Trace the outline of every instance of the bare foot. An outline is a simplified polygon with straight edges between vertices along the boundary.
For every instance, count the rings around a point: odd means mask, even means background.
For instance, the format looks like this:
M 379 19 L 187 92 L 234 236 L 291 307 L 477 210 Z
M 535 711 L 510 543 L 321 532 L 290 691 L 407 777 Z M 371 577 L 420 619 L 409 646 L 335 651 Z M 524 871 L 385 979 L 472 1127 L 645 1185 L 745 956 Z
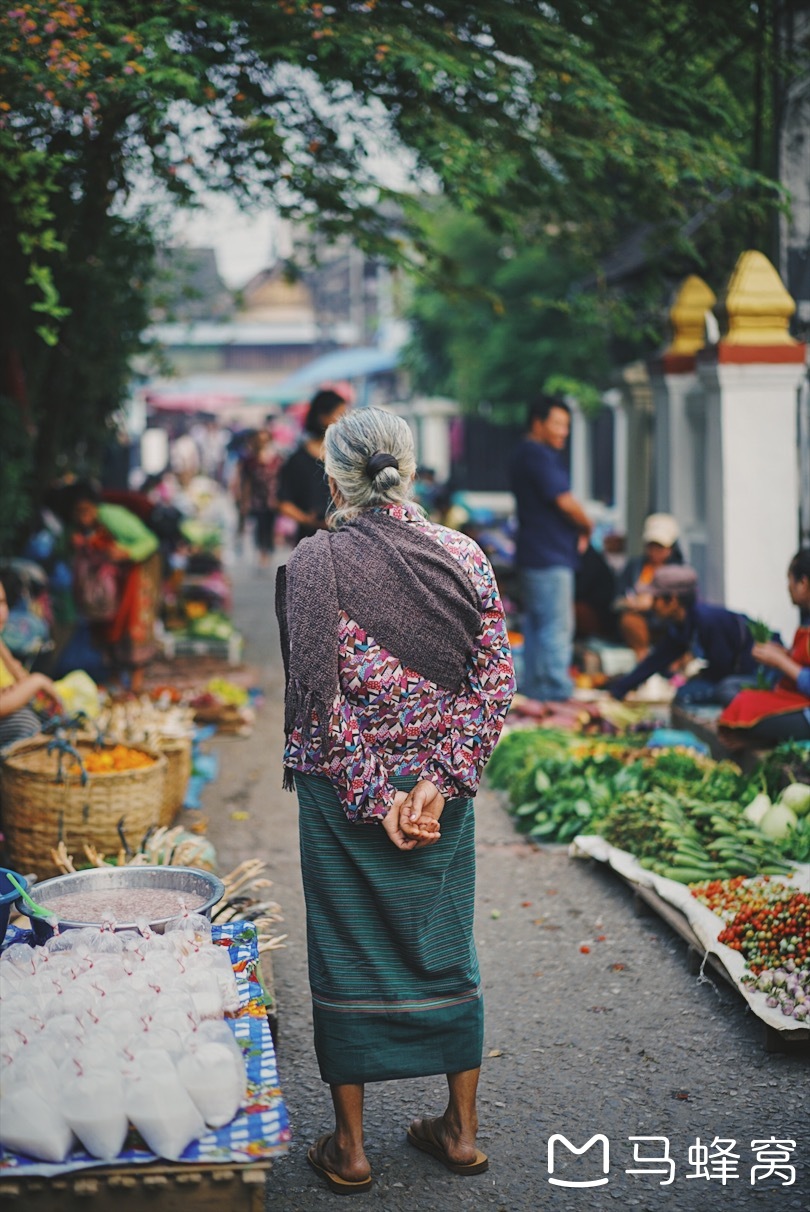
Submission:
M 355 1150 L 344 1150 L 339 1147 L 334 1134 L 326 1134 L 316 1141 L 310 1151 L 313 1161 L 320 1167 L 349 1182 L 363 1182 L 371 1177 L 371 1168 L 362 1147 Z
M 475 1162 L 479 1154 L 475 1144 L 475 1132 L 450 1129 L 443 1116 L 434 1118 L 418 1118 L 411 1122 L 409 1131 L 419 1140 L 435 1145 L 445 1153 L 449 1161 L 457 1165 L 464 1166 Z

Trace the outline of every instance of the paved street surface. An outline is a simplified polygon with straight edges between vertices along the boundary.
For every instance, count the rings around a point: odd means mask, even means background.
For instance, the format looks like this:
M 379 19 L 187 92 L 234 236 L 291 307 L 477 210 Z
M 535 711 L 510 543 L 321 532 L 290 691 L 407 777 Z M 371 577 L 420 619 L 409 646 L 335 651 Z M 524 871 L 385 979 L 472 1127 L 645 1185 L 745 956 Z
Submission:
M 480 1095 L 480 1145 L 491 1158 L 487 1174 L 460 1179 L 405 1144 L 405 1130 L 412 1116 L 443 1110 L 444 1082 L 439 1078 L 367 1086 L 367 1145 L 375 1186 L 358 1204 L 400 1212 L 442 1212 L 446 1209 L 497 1209 L 503 1212 L 568 1212 L 611 1207 L 688 1212 L 806 1209 L 810 1206 L 810 1071 L 807 1057 L 765 1053 L 760 1023 L 726 984 L 689 974 L 685 944 L 656 917 L 634 915 L 632 896 L 618 878 L 595 863 L 571 860 L 561 849 L 535 849 L 517 836 L 496 795 L 484 790 L 478 797 L 478 910 L 476 931 L 486 998 L 486 1031 Z M 273 953 L 280 1020 L 279 1071 L 294 1133 L 289 1155 L 275 1163 L 267 1185 L 267 1210 L 291 1212 L 343 1205 L 305 1163 L 306 1146 L 330 1126 L 330 1099 L 317 1071 L 312 1044 L 295 797 L 281 790 L 282 676 L 273 607 L 273 575 L 258 573 L 247 554 L 233 567 L 236 621 L 246 637 L 246 660 L 259 668 L 268 699 L 251 738 L 215 741 L 223 765 L 219 780 L 207 788 L 204 805 L 223 872 L 250 855 L 266 858 L 288 937 L 285 949 Z M 795 1183 L 783 1186 L 789 1170 L 750 1182 L 756 1160 L 751 1141 L 794 1140 Z M 579 1157 L 562 1146 L 549 1173 L 548 1139 L 558 1132 L 579 1149 L 596 1133 L 608 1138 L 610 1172 L 605 1176 L 600 1141 Z M 637 1145 L 639 1157 L 671 1156 L 676 1168 L 671 1184 L 667 1162 L 633 1161 L 633 1136 L 667 1138 Z M 608 1178 L 607 1185 L 584 1187 L 551 1185 L 551 1177 L 574 1183 Z

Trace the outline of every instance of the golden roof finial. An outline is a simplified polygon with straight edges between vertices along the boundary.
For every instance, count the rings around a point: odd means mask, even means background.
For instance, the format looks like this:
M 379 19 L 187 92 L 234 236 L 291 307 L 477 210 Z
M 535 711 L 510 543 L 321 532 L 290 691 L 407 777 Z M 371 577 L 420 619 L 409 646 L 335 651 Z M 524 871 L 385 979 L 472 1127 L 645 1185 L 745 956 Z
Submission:
M 669 313 L 669 317 L 672 328 L 672 340 L 665 351 L 665 355 L 694 355 L 706 344 L 705 317 L 717 301 L 714 293 L 705 281 L 696 275 L 690 275 L 681 284 Z
M 723 345 L 753 346 L 796 345 L 797 341 L 788 334 L 789 320 L 797 307 L 771 262 L 759 251 L 746 251 L 740 255 L 729 281 L 724 295 L 716 310 L 726 329 L 722 337 Z

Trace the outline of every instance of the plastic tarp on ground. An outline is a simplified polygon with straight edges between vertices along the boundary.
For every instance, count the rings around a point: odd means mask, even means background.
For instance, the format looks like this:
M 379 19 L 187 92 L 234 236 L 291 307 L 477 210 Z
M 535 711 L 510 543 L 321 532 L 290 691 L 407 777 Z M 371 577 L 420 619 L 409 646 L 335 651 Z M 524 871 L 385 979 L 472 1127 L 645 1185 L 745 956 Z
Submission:
M 579 835 L 571 843 L 570 852 L 574 857 L 587 856 L 608 864 L 628 882 L 651 889 L 663 900 L 681 912 L 704 949 L 720 961 L 754 1013 L 769 1026 L 779 1031 L 791 1031 L 798 1040 L 810 1039 L 810 1029 L 807 1024 L 785 1016 L 765 1004 L 766 995 L 759 991 L 752 991 L 741 981 L 747 970 L 742 954 L 717 941 L 726 923 L 693 896 L 688 886 L 661 876 L 641 866 L 632 854 L 614 847 L 597 835 Z M 796 864 L 792 877 L 770 876 L 772 882 L 780 881 L 796 891 L 810 892 L 810 864 Z

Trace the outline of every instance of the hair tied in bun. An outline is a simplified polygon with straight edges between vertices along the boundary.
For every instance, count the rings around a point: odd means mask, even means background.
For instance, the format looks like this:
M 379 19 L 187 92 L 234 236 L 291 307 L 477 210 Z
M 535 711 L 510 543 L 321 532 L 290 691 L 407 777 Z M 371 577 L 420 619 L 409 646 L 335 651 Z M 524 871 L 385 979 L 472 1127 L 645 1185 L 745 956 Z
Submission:
M 382 470 L 391 467 L 399 470 L 399 463 L 396 457 L 389 453 L 377 451 L 368 460 L 366 464 L 366 473 L 372 482 Z

